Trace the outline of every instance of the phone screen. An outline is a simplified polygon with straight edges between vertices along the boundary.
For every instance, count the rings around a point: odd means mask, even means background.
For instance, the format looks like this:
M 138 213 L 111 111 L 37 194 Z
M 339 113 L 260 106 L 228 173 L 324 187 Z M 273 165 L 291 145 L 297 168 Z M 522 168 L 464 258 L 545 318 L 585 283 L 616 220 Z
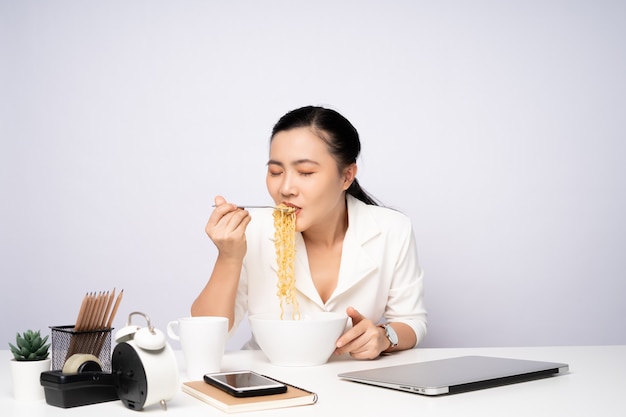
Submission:
M 282 393 L 287 391 L 287 386 L 284 384 L 259 374 L 252 371 L 238 371 L 234 372 L 229 372 L 209 374 L 204 376 L 205 382 L 217 387 L 235 396 L 255 396 Z

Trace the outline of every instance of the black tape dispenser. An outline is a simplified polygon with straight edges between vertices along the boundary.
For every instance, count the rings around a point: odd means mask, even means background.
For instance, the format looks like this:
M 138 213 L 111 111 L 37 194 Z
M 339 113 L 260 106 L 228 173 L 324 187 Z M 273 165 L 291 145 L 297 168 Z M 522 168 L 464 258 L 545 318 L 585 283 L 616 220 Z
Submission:
M 94 404 L 119 399 L 114 377 L 111 373 L 103 372 L 100 360 L 95 356 L 91 354 L 78 353 L 69 357 L 65 363 L 62 370 L 56 370 L 43 372 L 40 377 L 40 382 L 44 389 L 46 402 L 50 405 L 65 408 Z

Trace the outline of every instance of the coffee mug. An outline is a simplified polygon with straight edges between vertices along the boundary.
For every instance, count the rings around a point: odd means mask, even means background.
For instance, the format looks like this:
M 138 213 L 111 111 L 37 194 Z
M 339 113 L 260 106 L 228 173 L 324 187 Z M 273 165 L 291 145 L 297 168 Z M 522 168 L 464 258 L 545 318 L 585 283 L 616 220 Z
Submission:
M 224 317 L 206 316 L 180 318 L 175 321 L 170 321 L 167 326 L 167 333 L 170 338 L 180 342 L 186 367 L 187 376 L 189 380 L 202 380 L 204 374 L 220 371 L 226 343 L 228 328 L 228 319 Z

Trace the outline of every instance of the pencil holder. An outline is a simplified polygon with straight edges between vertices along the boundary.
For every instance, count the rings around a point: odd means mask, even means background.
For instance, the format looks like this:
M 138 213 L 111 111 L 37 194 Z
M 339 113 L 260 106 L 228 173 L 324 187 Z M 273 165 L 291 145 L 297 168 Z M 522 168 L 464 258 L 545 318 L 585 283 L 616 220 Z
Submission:
M 86 354 L 91 354 L 97 357 L 101 363 L 103 372 L 111 372 L 111 336 L 112 328 L 98 330 L 78 331 L 74 331 L 74 325 L 68 325 L 66 326 L 51 326 L 51 348 L 52 370 L 61 370 L 68 358 L 77 353 Z

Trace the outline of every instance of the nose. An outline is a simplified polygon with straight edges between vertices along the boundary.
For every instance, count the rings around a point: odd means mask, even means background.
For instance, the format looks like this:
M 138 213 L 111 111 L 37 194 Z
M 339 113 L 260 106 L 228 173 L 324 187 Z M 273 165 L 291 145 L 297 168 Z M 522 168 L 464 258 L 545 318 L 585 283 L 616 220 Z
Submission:
M 282 177 L 282 181 L 280 185 L 279 191 L 283 197 L 287 197 L 292 196 L 296 194 L 296 189 L 295 179 L 292 174 L 286 173 Z

